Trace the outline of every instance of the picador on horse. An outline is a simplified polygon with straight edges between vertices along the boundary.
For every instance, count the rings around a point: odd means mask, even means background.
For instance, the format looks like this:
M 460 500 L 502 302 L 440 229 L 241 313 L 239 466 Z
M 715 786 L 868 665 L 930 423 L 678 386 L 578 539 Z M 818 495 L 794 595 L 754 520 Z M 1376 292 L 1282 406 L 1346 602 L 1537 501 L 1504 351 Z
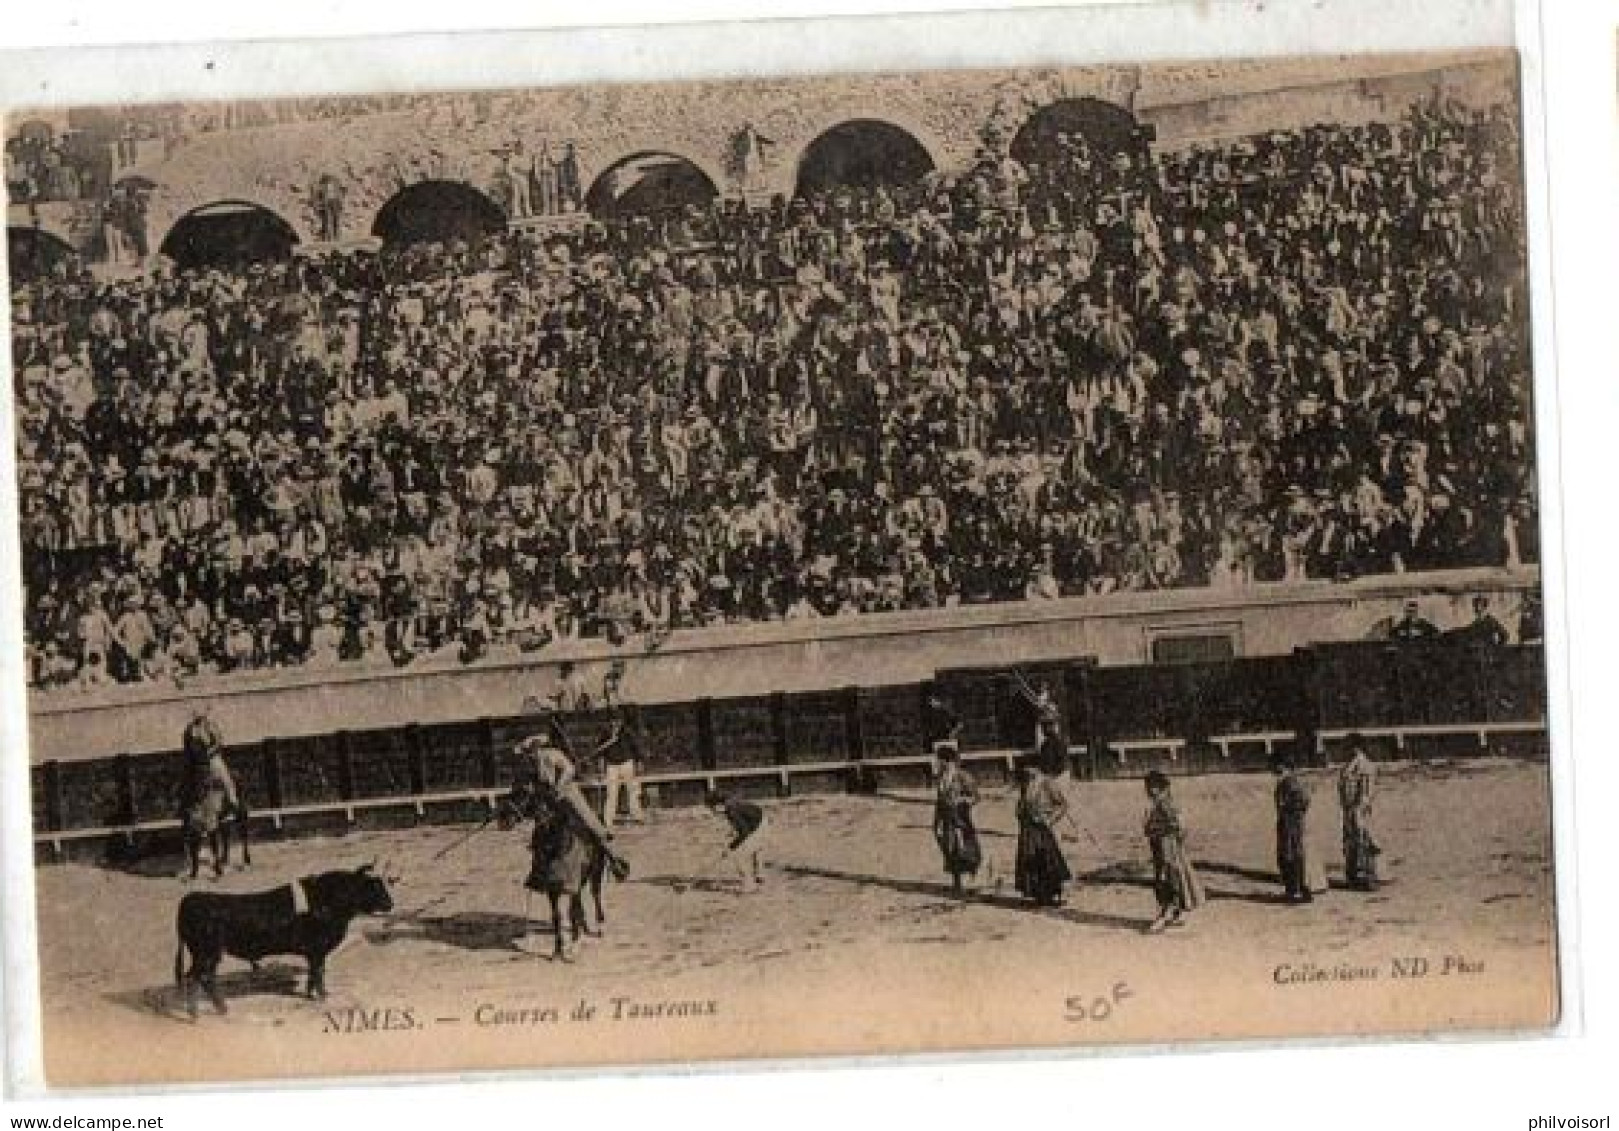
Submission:
M 574 763 L 560 746 L 552 723 L 541 734 L 526 739 L 517 747 L 518 763 L 512 791 L 500 804 L 499 822 L 502 829 L 511 829 L 524 820 L 533 819 L 531 868 L 524 886 L 549 898 L 555 941 L 553 958 L 573 962 L 574 948 L 584 934 L 594 934 L 585 911 L 582 892 L 588 883 L 593 894 L 598 925 L 604 918 L 600 892 L 608 866 L 620 880 L 628 874 L 628 864 L 609 847 L 614 835 L 602 825 L 580 788 Z M 564 897 L 568 900 L 569 922 L 564 928 L 562 908 Z
M 188 868 L 180 874 L 182 878 L 196 879 L 199 874 L 203 842 L 208 841 L 215 878 L 223 873 L 230 854 L 230 825 L 235 824 L 242 840 L 243 865 L 252 865 L 247 838 L 247 812 L 223 755 L 223 745 L 219 730 L 206 713 L 195 716 L 183 731 L 182 744 L 184 760 L 178 802 Z

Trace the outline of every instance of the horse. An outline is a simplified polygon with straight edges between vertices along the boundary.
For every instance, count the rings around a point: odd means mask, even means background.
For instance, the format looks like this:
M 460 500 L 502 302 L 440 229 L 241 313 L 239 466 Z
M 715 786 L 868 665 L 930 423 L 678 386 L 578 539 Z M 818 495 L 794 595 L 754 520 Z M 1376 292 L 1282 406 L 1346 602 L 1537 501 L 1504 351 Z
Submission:
M 512 807 L 503 824 L 527 815 L 535 821 L 531 842 L 531 867 L 524 887 L 547 896 L 550 906 L 554 937 L 553 960 L 574 962 L 574 949 L 586 935 L 599 938 L 605 923 L 602 890 L 609 867 L 621 881 L 627 874 L 627 864 L 603 844 L 574 808 L 579 801 L 546 789 L 536 789 L 508 800 Z M 583 897 L 588 887 L 595 910 L 596 926 L 593 930 Z M 564 899 L 568 914 L 564 922 Z
M 185 808 L 181 818 L 186 857 L 189 867 L 189 879 L 196 880 L 200 870 L 203 842 L 207 842 L 210 847 L 215 877 L 222 875 L 230 860 L 233 825 L 241 847 L 242 867 L 251 868 L 252 860 L 249 833 L 249 811 L 245 803 L 238 799 L 234 804 L 221 797 L 205 794 L 202 798 Z

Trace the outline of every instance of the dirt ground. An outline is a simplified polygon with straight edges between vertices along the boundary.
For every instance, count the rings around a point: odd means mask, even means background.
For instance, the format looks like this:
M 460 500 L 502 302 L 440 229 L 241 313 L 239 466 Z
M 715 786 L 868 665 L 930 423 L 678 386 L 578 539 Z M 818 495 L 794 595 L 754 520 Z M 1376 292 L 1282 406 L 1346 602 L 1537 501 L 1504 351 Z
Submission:
M 260 844 L 253 869 L 199 885 L 210 890 L 262 890 L 314 872 L 386 858 L 401 874 L 392 915 L 358 920 L 328 968 L 329 1000 L 303 1000 L 301 960 L 224 966 L 231 1013 L 187 1019 L 172 981 L 175 905 L 185 889 L 170 858 L 133 872 L 69 865 L 38 869 L 47 1071 L 55 1084 L 176 1081 L 904 1052 L 1545 1027 L 1558 1015 L 1547 772 L 1541 764 L 1486 760 L 1384 767 L 1375 818 L 1389 884 L 1373 895 L 1335 888 L 1305 907 L 1279 901 L 1269 777 L 1237 774 L 1177 780 L 1175 788 L 1211 900 L 1182 931 L 1144 935 L 1155 909 L 1140 826 L 1144 799 L 1139 782 L 1075 783 L 1070 789 L 1084 828 L 1064 845 L 1077 877 L 1065 908 L 1035 910 L 1011 890 L 1015 829 L 1011 790 L 990 787 L 978 812 L 988 864 L 976 893 L 952 897 L 930 834 L 931 799 L 923 790 L 765 802 L 776 835 L 761 891 L 682 883 L 716 855 L 728 830 L 707 810 L 667 810 L 618 837 L 634 871 L 626 884 L 608 883 L 606 937 L 586 941 L 575 963 L 552 962 L 547 908 L 525 901 L 526 832 L 488 830 L 440 861 L 432 857 L 466 830 L 434 828 Z M 1333 781 L 1316 774 L 1310 838 L 1335 884 L 1343 873 Z

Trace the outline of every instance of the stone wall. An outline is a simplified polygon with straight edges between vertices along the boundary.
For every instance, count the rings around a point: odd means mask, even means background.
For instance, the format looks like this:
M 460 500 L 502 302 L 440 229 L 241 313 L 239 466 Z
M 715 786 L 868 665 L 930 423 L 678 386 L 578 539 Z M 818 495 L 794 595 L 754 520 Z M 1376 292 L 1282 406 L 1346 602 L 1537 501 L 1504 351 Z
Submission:
M 1272 130 L 1297 129 L 1324 122 L 1359 124 L 1398 118 L 1409 106 L 1438 94 L 1476 107 L 1517 104 L 1517 69 L 1509 60 L 1500 62 L 1373 75 L 1334 81 L 1301 82 L 1297 85 L 1188 99 L 1170 99 L 1137 106 L 1142 120 L 1155 127 L 1159 147 L 1172 147 L 1248 136 Z
M 1060 69 L 988 70 L 822 78 L 578 87 L 473 95 L 446 95 L 414 110 L 360 114 L 344 119 L 222 130 L 195 135 L 168 159 L 144 171 L 157 182 L 149 216 L 154 245 L 190 210 L 220 200 L 247 201 L 276 211 L 309 243 L 316 228 L 309 188 L 329 172 L 349 186 L 341 233 L 345 242 L 368 238 L 377 211 L 399 189 L 424 180 L 452 178 L 491 192 L 501 150 L 520 140 L 530 153 L 544 141 L 555 151 L 566 141 L 576 143 L 584 186 L 628 156 L 651 152 L 673 153 L 697 164 L 726 195 L 792 193 L 802 153 L 828 128 L 854 119 L 879 119 L 910 131 L 941 170 L 959 170 L 971 161 L 987 124 L 1014 132 L 1038 109 L 1062 98 L 1093 97 L 1123 106 L 1159 127 L 1161 145 L 1324 121 L 1357 121 L 1398 116 L 1411 101 L 1440 89 L 1475 101 L 1514 96 L 1515 71 L 1510 54 L 1403 57 Z M 737 145 L 746 126 L 770 140 L 760 168 L 745 182 Z

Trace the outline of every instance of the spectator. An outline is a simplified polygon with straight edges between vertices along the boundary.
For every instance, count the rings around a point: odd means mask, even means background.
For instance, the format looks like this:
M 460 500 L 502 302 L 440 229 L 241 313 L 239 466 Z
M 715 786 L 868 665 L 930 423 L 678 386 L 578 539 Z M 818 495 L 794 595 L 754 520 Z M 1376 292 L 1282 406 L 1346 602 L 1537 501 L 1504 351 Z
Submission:
M 553 705 L 558 713 L 568 713 L 589 710 L 591 705 L 591 697 L 582 672 L 572 662 L 563 662 L 558 669 L 558 685 L 552 696 Z
M 617 823 L 622 796 L 627 820 L 631 823 L 642 824 L 644 817 L 637 763 L 642 758 L 638 724 L 624 711 L 619 710 L 614 713 L 610 734 L 597 749 L 603 765 L 604 794 L 602 819 L 605 826 L 610 829 Z
M 1510 638 L 1506 629 L 1490 610 L 1489 598 L 1479 594 L 1472 599 L 1473 620 L 1457 632 L 1468 645 L 1483 648 L 1498 648 L 1506 645 Z
M 1524 597 L 1520 613 L 1518 636 L 1520 643 L 1526 644 L 1541 643 L 1543 639 L 1543 611 L 1540 598 L 1537 593 L 1527 592 Z
M 1429 641 L 1438 636 L 1438 631 L 1434 624 L 1419 615 L 1420 605 L 1415 599 L 1405 602 L 1401 618 L 1393 623 L 1389 630 L 1389 639 L 1395 642 L 1405 644 Z

